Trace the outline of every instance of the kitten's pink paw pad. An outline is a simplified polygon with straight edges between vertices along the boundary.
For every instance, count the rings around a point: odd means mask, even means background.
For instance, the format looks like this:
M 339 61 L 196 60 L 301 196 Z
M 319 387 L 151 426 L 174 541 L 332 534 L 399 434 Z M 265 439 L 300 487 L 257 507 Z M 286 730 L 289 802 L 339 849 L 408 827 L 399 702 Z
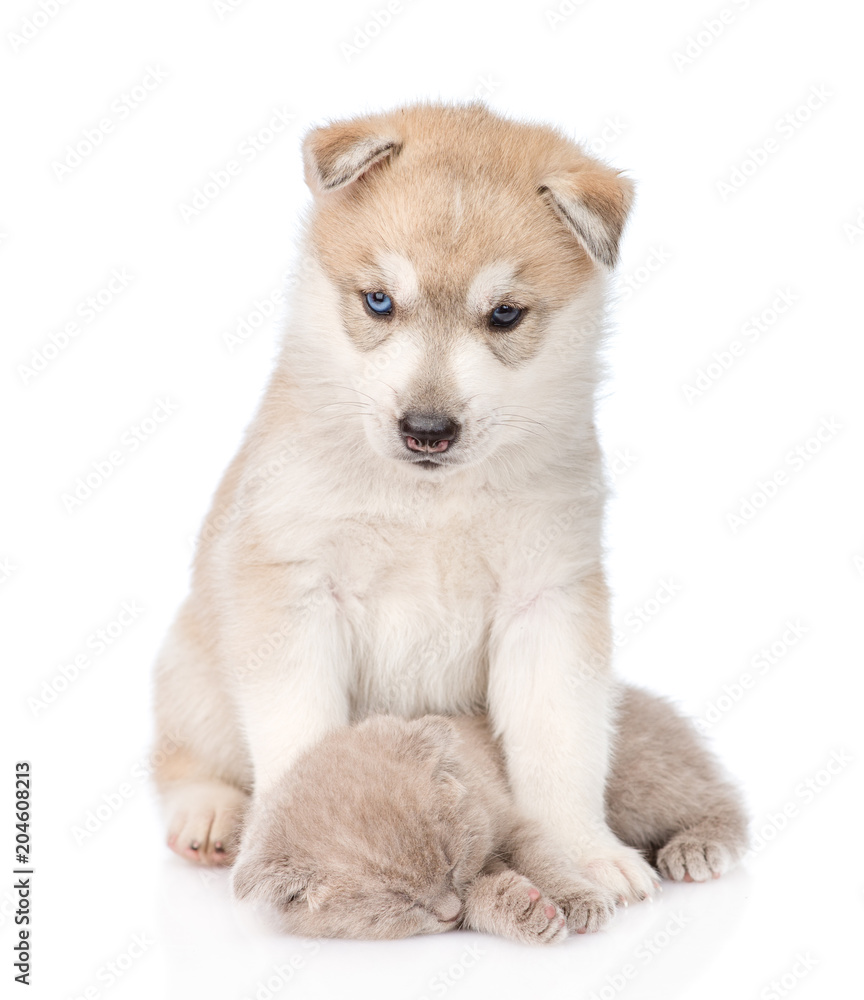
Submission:
M 550 944 L 563 940 L 567 934 L 566 920 L 562 911 L 554 901 L 545 896 L 524 877 L 510 873 L 502 873 L 495 891 L 495 908 L 500 933 L 514 940 L 535 944 Z

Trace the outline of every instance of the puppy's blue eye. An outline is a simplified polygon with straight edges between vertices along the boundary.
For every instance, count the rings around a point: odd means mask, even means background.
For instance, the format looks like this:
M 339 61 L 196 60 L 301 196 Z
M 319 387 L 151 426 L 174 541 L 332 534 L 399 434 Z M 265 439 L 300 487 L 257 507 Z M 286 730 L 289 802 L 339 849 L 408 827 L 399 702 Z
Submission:
M 372 312 L 378 315 L 386 315 L 392 313 L 393 303 L 389 296 L 385 292 L 377 291 L 365 294 L 365 299 L 366 303 Z
M 517 323 L 523 314 L 523 310 L 508 304 L 502 304 L 492 311 L 489 317 L 490 325 L 497 327 L 511 327 Z

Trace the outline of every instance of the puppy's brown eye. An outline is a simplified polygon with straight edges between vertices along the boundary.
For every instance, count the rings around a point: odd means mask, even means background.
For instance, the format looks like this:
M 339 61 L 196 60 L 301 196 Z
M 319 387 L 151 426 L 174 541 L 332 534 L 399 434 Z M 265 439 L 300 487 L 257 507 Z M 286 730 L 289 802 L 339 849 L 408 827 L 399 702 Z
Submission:
M 492 327 L 512 327 L 519 321 L 524 311 L 510 304 L 501 304 L 489 314 L 489 322 Z

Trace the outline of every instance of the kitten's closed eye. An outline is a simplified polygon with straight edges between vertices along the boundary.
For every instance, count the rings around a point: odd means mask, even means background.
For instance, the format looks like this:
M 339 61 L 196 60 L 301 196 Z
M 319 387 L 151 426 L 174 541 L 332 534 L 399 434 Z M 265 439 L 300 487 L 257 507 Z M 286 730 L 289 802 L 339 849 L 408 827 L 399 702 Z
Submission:
M 422 908 L 422 905 L 415 900 L 409 893 L 395 890 L 391 890 L 391 895 L 402 903 L 404 903 L 407 909 Z

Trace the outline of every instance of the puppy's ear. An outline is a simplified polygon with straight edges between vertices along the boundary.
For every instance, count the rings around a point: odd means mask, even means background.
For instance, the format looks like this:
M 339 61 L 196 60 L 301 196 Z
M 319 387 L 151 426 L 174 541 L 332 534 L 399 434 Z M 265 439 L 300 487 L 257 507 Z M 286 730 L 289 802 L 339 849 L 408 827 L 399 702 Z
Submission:
M 278 906 L 284 906 L 291 899 L 305 892 L 307 885 L 306 877 L 294 869 L 286 859 L 277 860 L 263 853 L 251 855 L 234 867 L 231 878 L 232 889 L 236 898 L 263 900 Z
M 618 172 L 592 161 L 586 161 L 585 165 L 571 170 L 558 171 L 545 178 L 538 190 L 547 197 L 558 215 L 582 244 L 594 261 L 610 269 L 617 263 L 620 237 L 632 204 L 634 193 L 633 183 Z
M 378 162 L 397 153 L 401 146 L 401 138 L 381 119 L 355 119 L 335 123 L 312 130 L 306 135 L 303 146 L 305 179 L 313 193 L 318 194 L 336 190 L 354 182 Z

